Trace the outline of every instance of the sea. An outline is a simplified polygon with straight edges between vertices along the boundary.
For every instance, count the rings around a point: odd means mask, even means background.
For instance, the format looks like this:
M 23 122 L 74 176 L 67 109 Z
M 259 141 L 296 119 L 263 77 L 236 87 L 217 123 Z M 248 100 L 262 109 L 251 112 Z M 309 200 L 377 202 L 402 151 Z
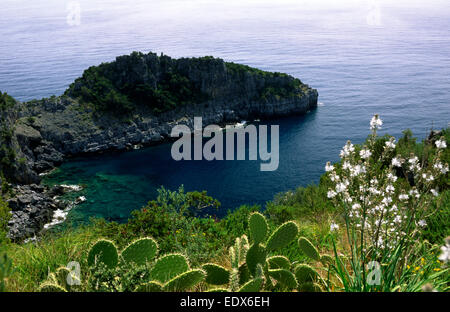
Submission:
M 84 199 L 68 213 L 66 222 L 74 224 L 88 221 L 91 216 L 119 222 L 126 221 L 132 210 L 138 209 L 156 197 L 158 188 L 177 190 L 182 184 L 186 191 L 203 190 L 221 202 L 218 217 L 242 205 L 259 205 L 263 207 L 278 193 L 317 183 L 327 161 L 337 161 L 340 149 L 348 140 L 361 144 L 369 134 L 369 121 L 374 114 L 379 114 L 384 123 L 379 134 L 389 134 L 399 138 L 405 129 L 411 129 L 419 140 L 425 138 L 430 129 L 442 129 L 450 125 L 450 1 L 367 1 L 345 0 L 340 1 L 264 0 L 138 0 L 134 1 L 104 0 L 69 1 L 59 0 L 26 1 L 22 0 L 2 0 L 0 19 L 0 89 L 21 101 L 59 95 L 90 66 L 114 60 L 117 56 L 137 51 L 161 53 L 174 57 L 212 56 L 266 70 L 288 73 L 319 91 L 318 108 L 303 115 L 260 122 L 279 126 L 279 168 L 275 171 L 260 171 L 260 161 L 174 161 L 171 156 L 171 143 L 128 152 L 70 159 L 44 181 L 49 184 L 81 185 L 84 189 L 72 196 Z

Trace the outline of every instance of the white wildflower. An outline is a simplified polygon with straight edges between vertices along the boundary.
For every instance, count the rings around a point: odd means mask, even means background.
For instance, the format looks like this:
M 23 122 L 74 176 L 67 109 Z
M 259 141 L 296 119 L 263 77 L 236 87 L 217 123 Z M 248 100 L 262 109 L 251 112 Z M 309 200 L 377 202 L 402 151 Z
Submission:
M 400 194 L 399 196 L 399 200 L 408 200 L 409 196 L 406 194 Z
M 353 200 L 349 195 L 347 192 L 344 197 L 344 201 L 349 204 L 350 204 L 354 201 Z
M 421 227 L 425 227 L 427 224 L 428 223 L 424 220 L 420 220 L 419 222 L 418 220 L 418 225 Z
M 414 165 L 418 163 L 418 157 L 416 156 L 413 157 L 408 160 L 408 162 L 412 165 Z
M 380 129 L 383 123 L 381 119 L 379 118 L 378 114 L 377 114 L 373 116 L 370 122 L 370 129 L 373 130 Z
M 337 184 L 336 187 L 336 192 L 339 193 L 344 192 L 347 188 L 347 187 L 346 183 L 341 182 Z
M 393 158 L 392 161 L 392 166 L 397 167 L 401 167 L 402 165 L 402 160 L 398 158 Z
M 332 232 L 338 230 L 339 230 L 339 225 L 333 222 L 330 224 L 330 231 Z
M 329 190 L 327 193 L 327 197 L 330 198 L 332 198 L 336 196 L 338 194 L 332 190 Z
M 431 189 L 430 191 L 433 195 L 433 196 L 437 197 L 439 194 L 435 189 Z
M 439 260 L 445 262 L 443 263 L 448 263 L 446 262 L 450 261 L 450 237 L 447 237 L 446 239 L 446 243 L 445 245 L 441 247 L 442 254 L 439 256 Z
M 442 174 L 446 174 L 449 170 L 449 168 L 447 164 L 444 166 L 445 165 L 438 161 L 433 165 L 434 170 L 435 169 L 438 169 Z
M 395 139 L 393 138 L 389 139 L 391 140 L 385 142 L 385 144 L 386 148 L 390 149 L 394 149 L 396 147 L 395 143 Z
M 340 153 L 340 156 L 341 158 L 346 157 L 352 155 L 350 154 L 354 151 L 354 147 L 353 145 L 349 140 L 346 145 L 343 148 Z
M 391 173 L 390 172 L 387 176 L 387 177 L 389 181 L 396 182 L 397 180 L 397 176 L 396 176 Z
M 351 173 L 351 177 L 353 177 L 357 176 L 362 173 L 365 173 L 366 171 L 365 167 L 358 164 L 359 165 L 356 165 L 352 168 L 350 169 Z
M 339 181 L 340 179 L 340 177 L 333 172 L 331 176 L 330 175 L 330 180 L 333 182 Z
M 332 166 L 330 162 L 327 162 L 325 167 L 325 171 L 328 172 L 334 170 L 333 164 Z
M 410 158 L 408 161 L 410 165 L 409 168 L 411 170 L 416 170 L 414 169 L 420 170 L 419 160 L 417 156 L 413 156 L 415 157 Z
M 395 189 L 393 185 L 388 185 L 386 188 L 386 192 L 388 193 L 392 193 L 396 190 Z
M 410 197 L 411 196 L 415 196 L 417 198 L 421 197 L 420 196 L 419 192 L 415 189 L 411 190 L 409 192 Z
M 386 205 L 386 206 L 390 204 L 393 201 L 391 197 L 387 196 L 389 197 L 384 197 L 382 201 L 382 203 Z
M 401 217 L 397 215 L 393 220 L 393 222 L 398 224 L 401 223 L 402 219 L 401 221 Z
M 359 154 L 360 154 L 361 158 L 364 159 L 368 159 L 371 155 L 371 154 L 370 150 L 366 149 L 362 149 Z
M 436 141 L 435 143 L 437 148 L 440 149 L 445 149 L 447 147 L 446 142 L 444 138 L 440 138 L 442 139 Z

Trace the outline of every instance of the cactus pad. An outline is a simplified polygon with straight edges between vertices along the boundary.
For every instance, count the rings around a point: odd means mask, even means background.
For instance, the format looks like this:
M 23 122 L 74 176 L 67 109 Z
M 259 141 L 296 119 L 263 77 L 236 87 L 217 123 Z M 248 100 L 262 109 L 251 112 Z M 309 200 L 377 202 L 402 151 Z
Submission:
M 126 247 L 121 253 L 122 257 L 126 262 L 130 263 L 132 262 L 138 265 L 143 265 L 147 262 L 151 261 L 156 255 L 158 249 L 157 244 L 153 239 L 149 238 L 143 238 L 135 241 Z
M 100 262 L 104 263 L 107 267 L 112 268 L 116 266 L 118 262 L 118 255 L 117 250 L 115 246 L 112 242 L 105 240 L 99 240 L 92 246 L 89 252 L 88 257 L 88 265 L 93 267 L 96 263 Z
M 254 244 L 256 244 L 260 243 L 264 241 L 267 234 L 267 230 L 268 228 L 267 223 L 265 217 L 261 214 L 257 212 L 255 212 L 250 215 L 249 220 L 249 226 L 251 238 Z
M 194 269 L 183 273 L 170 280 L 164 287 L 164 291 L 185 291 L 191 288 L 204 280 L 206 276 L 206 272 L 202 270 L 198 269 Z
M 283 269 L 275 269 L 273 270 L 268 270 L 268 274 L 269 276 L 289 289 L 292 289 L 297 288 L 298 284 L 294 274 L 287 270 Z
M 318 251 L 317 250 L 307 238 L 303 237 L 301 237 L 298 242 L 300 249 L 310 258 L 314 260 L 319 261 L 320 259 L 320 255 Z
M 165 283 L 170 280 L 176 276 L 185 272 L 189 270 L 189 265 L 187 260 L 185 256 L 180 254 L 170 254 L 160 257 L 156 262 L 150 272 L 152 279 L 156 280 L 162 283 Z
M 239 277 L 239 284 L 244 284 L 249 281 L 249 280 L 251 276 L 246 263 L 244 263 L 239 267 L 238 271 Z
M 229 289 L 221 288 L 214 288 L 216 289 L 212 289 L 205 291 L 208 292 L 214 293 L 218 292 L 216 293 L 221 292 L 230 292 L 230 290 Z
M 316 278 L 318 275 L 317 270 L 316 272 L 313 268 L 306 264 L 299 264 L 295 269 L 295 275 L 297 279 L 300 284 L 308 282 L 313 282 Z
M 261 289 L 264 283 L 264 279 L 261 277 L 259 277 L 252 280 L 251 280 L 242 286 L 239 290 L 239 292 L 259 292 Z
M 334 263 L 334 260 L 332 256 L 328 255 L 321 255 L 320 260 L 320 262 L 324 265 L 328 265 Z
M 64 288 L 60 286 L 55 283 L 49 282 L 45 282 L 39 287 L 39 291 L 42 292 L 68 292 Z
M 266 245 L 267 250 L 270 251 L 276 250 L 284 247 L 288 245 L 291 241 L 295 239 L 299 232 L 298 227 L 292 220 L 283 224 L 276 229 L 269 238 Z
M 149 281 L 151 282 L 144 283 L 138 286 L 137 287 L 135 290 L 137 292 L 161 292 L 163 288 L 163 286 L 159 283 L 155 281 Z
M 266 249 L 262 246 L 258 244 L 253 244 L 248 251 L 246 256 L 246 260 L 247 266 L 252 276 L 255 276 L 256 272 L 256 268 L 258 264 L 264 265 L 264 264 L 266 260 Z
M 274 256 L 267 259 L 267 260 L 269 267 L 269 269 L 284 269 L 289 270 L 291 266 L 289 259 L 283 256 Z
M 298 290 L 302 292 L 321 292 L 323 291 L 320 285 L 316 283 L 310 282 L 306 283 L 300 284 Z
M 206 283 L 214 285 L 221 285 L 226 284 L 228 283 L 230 278 L 230 274 L 228 270 L 227 270 L 221 266 L 215 264 L 209 263 L 202 265 L 203 270 L 206 271 L 207 275 L 205 281 Z

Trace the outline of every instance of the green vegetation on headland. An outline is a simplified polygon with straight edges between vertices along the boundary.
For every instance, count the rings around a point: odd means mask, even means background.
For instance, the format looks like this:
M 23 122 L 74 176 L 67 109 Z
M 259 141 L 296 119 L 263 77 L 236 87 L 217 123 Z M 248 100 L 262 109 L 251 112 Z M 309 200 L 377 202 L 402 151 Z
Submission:
M 83 75 L 74 82 L 64 94 L 80 99 L 83 104 L 91 105 L 94 110 L 102 112 L 108 112 L 120 114 L 128 114 L 144 106 L 157 113 L 171 110 L 179 106 L 203 102 L 207 99 L 207 95 L 201 92 L 200 87 L 183 74 L 176 70 L 170 57 L 166 56 L 157 57 L 161 72 L 159 77 L 146 77 L 147 73 L 134 73 L 136 63 L 142 62 L 143 54 L 135 52 L 128 56 L 124 56 L 119 59 L 120 65 L 116 62 L 112 63 L 104 63 L 98 66 L 93 66 L 84 71 Z M 119 72 L 124 77 L 133 77 L 128 79 L 118 79 Z M 122 72 L 115 66 L 122 66 Z M 198 59 L 206 61 L 208 59 Z
M 390 136 L 377 137 L 376 131 L 380 121 L 374 117 L 371 124 L 374 130 L 363 145 L 346 144 L 341 153 L 341 162 L 327 165 L 325 173 L 317 184 L 280 194 L 267 204 L 263 212 L 259 206 L 242 206 L 219 220 L 197 215 L 198 209 L 218 207 L 219 203 L 204 192 L 187 193 L 181 188 L 177 191 L 161 189 L 157 198 L 141 209 L 134 212 L 127 223 L 121 224 L 93 218 L 91 224 L 62 232 L 49 231 L 36 241 L 24 244 L 2 243 L 2 250 L 7 256 L 0 257 L 0 290 L 13 291 L 157 291 L 191 290 L 198 291 L 222 290 L 247 291 L 406 291 L 448 291 L 450 286 L 449 270 L 448 266 L 450 241 L 444 242 L 450 231 L 450 197 L 448 165 L 450 161 L 450 129 L 435 133 L 423 142 L 416 142 L 409 130 L 396 144 Z M 74 260 L 81 265 L 81 275 L 77 276 L 63 267 Z M 67 285 L 67 276 L 80 284 Z
M 10 174 L 14 165 L 16 158 L 16 154 L 15 150 L 13 146 L 13 128 L 9 119 L 9 112 L 15 107 L 16 101 L 10 96 L 6 93 L 2 93 L 0 90 L 0 185 L 5 193 L 5 176 Z
M 249 66 L 226 62 L 210 56 L 204 57 L 174 59 L 165 55 L 158 56 L 153 53 L 145 54 L 138 52 L 134 52 L 130 55 L 120 56 L 113 62 L 90 67 L 66 90 L 65 94 L 74 98 L 98 112 L 119 114 L 129 114 L 141 109 L 148 110 L 154 113 L 161 113 L 188 105 L 201 104 L 215 97 L 229 81 L 240 81 L 245 84 L 250 76 L 254 78 L 252 82 L 258 91 L 257 100 L 266 100 L 272 97 L 282 98 L 295 96 L 303 88 L 307 88 L 301 81 L 286 74 L 266 72 Z M 217 82 L 217 85 L 204 85 L 207 80 Z M 240 88 L 235 88 L 237 94 Z

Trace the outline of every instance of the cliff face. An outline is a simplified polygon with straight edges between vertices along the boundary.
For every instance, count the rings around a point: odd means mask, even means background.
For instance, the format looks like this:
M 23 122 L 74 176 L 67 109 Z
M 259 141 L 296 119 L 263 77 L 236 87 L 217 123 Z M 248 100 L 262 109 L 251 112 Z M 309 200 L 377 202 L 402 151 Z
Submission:
M 9 201 L 13 214 L 10 224 L 10 235 L 13 240 L 22 240 L 37 233 L 50 221 L 56 209 L 64 209 L 64 205 L 55 199 L 53 191 L 32 183 L 40 183 L 39 174 L 58 166 L 67 156 L 98 152 L 129 149 L 136 145 L 149 145 L 168 139 L 172 128 L 178 124 L 184 124 L 193 129 L 193 117 L 202 117 L 204 125 L 216 124 L 303 113 L 317 106 L 317 91 L 304 84 L 299 80 L 285 74 L 264 72 L 247 66 L 229 63 L 211 57 L 174 59 L 154 54 L 133 53 L 128 56 L 120 56 L 113 62 L 89 68 L 68 89 L 62 96 L 21 103 L 14 101 L 14 106 L 2 111 L 2 120 L 8 131 L 8 148 L 15 151 L 15 161 L 0 168 L 10 181 L 28 185 L 16 186 L 16 196 Z
M 64 96 L 25 103 L 21 119 L 16 128 L 27 151 L 28 159 L 37 173 L 50 169 L 56 163 L 60 162 L 63 156 L 125 149 L 137 144 L 149 144 L 156 143 L 168 138 L 172 127 L 177 124 L 186 124 L 192 128 L 194 117 L 202 117 L 204 124 L 232 122 L 236 121 L 304 113 L 316 107 L 318 94 L 316 90 L 309 87 L 299 80 L 285 74 L 264 72 L 250 67 L 229 63 L 210 57 L 173 59 L 169 57 L 150 54 L 133 53 L 132 55 L 119 57 L 113 62 L 90 68 L 68 88 Z M 186 90 L 188 100 L 174 104 L 169 101 L 184 95 L 181 90 L 163 93 L 173 87 L 183 88 L 187 85 L 191 87 L 190 94 Z M 109 97 L 112 92 L 125 102 L 87 102 L 86 98 L 95 100 L 100 96 Z M 117 113 L 114 108 L 124 103 L 132 105 L 130 111 Z M 160 97 L 155 100 L 155 94 L 162 90 L 162 94 L 176 95 L 172 98 L 160 100 Z M 140 96 L 136 102 L 131 101 L 135 95 L 132 91 L 137 85 L 141 91 Z M 30 139 L 35 143 L 35 147 L 25 143 Z M 26 138 L 26 133 L 32 134 L 31 138 Z M 171 81 L 167 82 L 169 73 Z

